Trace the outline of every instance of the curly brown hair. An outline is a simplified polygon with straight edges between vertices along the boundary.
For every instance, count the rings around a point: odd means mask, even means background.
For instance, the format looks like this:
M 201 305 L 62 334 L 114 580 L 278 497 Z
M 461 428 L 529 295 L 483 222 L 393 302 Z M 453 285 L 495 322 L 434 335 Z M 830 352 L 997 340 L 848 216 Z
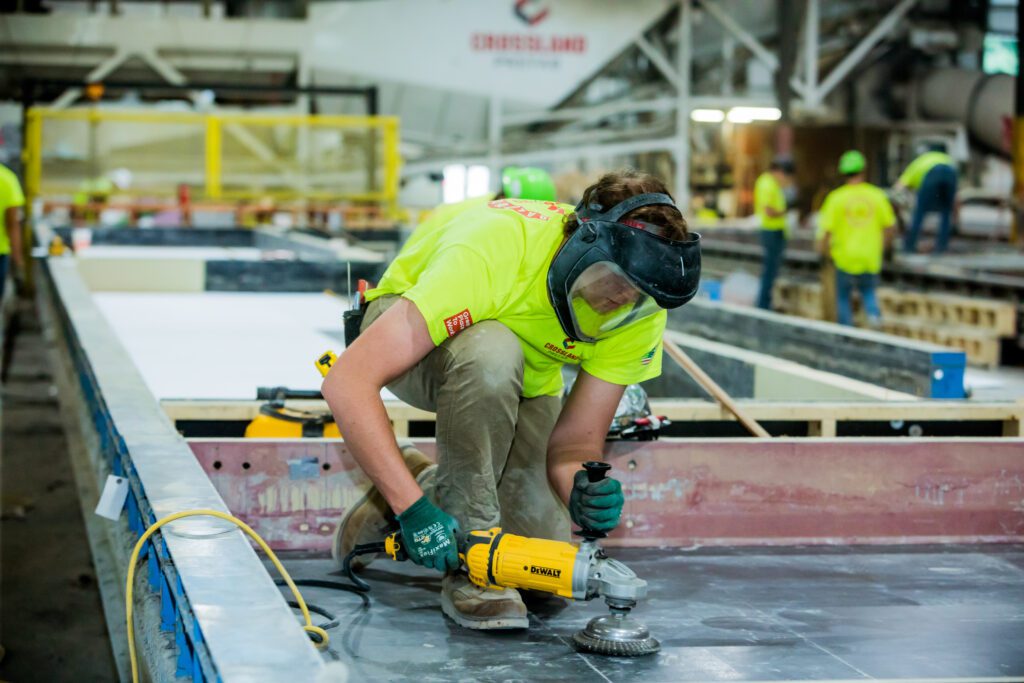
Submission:
M 584 191 L 583 202 L 585 206 L 597 202 L 605 211 L 634 195 L 648 193 L 662 193 L 671 196 L 663 181 L 652 175 L 631 168 L 606 174 Z M 677 241 L 685 240 L 688 234 L 688 228 L 686 220 L 677 208 L 663 205 L 649 205 L 640 207 L 627 214 L 622 218 L 650 223 L 663 228 L 662 236 Z M 576 214 L 570 214 L 564 220 L 564 235 L 569 238 L 580 225 Z

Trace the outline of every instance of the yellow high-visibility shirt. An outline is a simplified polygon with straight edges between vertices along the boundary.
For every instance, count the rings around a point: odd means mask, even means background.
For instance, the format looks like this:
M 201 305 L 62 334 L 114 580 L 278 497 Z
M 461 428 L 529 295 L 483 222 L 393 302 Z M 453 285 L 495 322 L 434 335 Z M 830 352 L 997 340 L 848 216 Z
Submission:
M 843 186 L 831 192 L 826 198 L 819 215 L 820 230 L 831 235 L 830 253 L 837 268 L 851 274 L 879 273 L 881 269 L 884 244 L 884 229 L 896 225 L 896 218 L 890 202 L 883 191 L 870 183 L 864 182 Z
M 762 228 L 769 230 L 785 230 L 787 224 L 785 215 L 775 217 L 769 216 L 764 209 L 770 208 L 783 213 L 787 207 L 784 192 L 778 181 L 771 172 L 764 172 L 756 179 L 754 190 L 754 204 L 755 212 L 760 218 Z
M 571 205 L 535 200 L 501 199 L 480 206 L 468 205 L 445 221 L 427 221 L 420 225 L 389 267 L 377 287 L 365 293 L 369 302 L 385 294 L 398 294 L 414 303 L 424 318 L 435 346 L 471 325 L 484 320 L 498 320 L 518 336 L 525 358 L 523 397 L 559 394 L 562 388 L 561 365 L 570 363 L 607 382 L 626 385 L 657 377 L 661 371 L 663 334 L 667 317 L 664 311 L 640 320 L 595 343 L 573 342 L 563 331 L 547 294 L 547 273 L 552 260 L 562 242 L 564 217 L 574 211 Z
M 956 170 L 955 161 L 947 154 L 940 152 L 928 152 L 919 156 L 910 163 L 898 180 L 902 185 L 915 190 L 919 188 L 928 172 L 938 165 L 946 165 Z
M 434 234 L 435 229 L 447 223 L 462 212 L 477 208 L 483 208 L 493 199 L 493 195 L 486 195 L 481 197 L 476 197 L 453 203 L 439 205 L 429 212 L 424 220 L 417 226 L 403 246 L 403 250 L 414 247 L 422 237 Z
M 20 184 L 16 175 L 5 166 L 0 165 L 0 217 L 4 217 L 8 209 L 24 206 L 25 198 Z M 5 226 L 0 226 L 0 255 L 10 254 L 10 246 L 9 237 Z

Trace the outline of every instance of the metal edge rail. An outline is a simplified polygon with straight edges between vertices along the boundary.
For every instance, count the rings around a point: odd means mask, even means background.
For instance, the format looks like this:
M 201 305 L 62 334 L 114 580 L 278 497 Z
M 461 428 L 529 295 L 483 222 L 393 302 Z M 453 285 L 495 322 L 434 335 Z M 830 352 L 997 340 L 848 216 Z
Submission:
M 136 602 L 159 601 L 159 633 L 153 623 L 139 622 L 158 613 L 142 605 L 137 617 L 143 671 L 152 666 L 156 681 L 166 676 L 190 676 L 193 681 L 281 681 L 314 680 L 324 665 L 251 546 L 238 530 L 219 521 L 195 518 L 172 523 L 144 549 L 148 580 L 137 584 L 148 596 L 136 594 Z M 95 487 L 103 486 L 104 471 L 129 478 L 126 534 L 108 533 L 108 537 L 128 544 L 113 555 L 126 558 L 132 545 L 151 523 L 172 512 L 203 507 L 227 511 L 226 505 L 144 383 L 136 368 L 94 303 L 71 258 L 40 261 L 40 305 L 51 307 L 49 319 L 68 357 L 89 417 L 81 427 L 96 451 Z M 176 650 L 173 673 L 159 668 L 172 639 Z M 112 637 L 124 630 L 111 627 Z

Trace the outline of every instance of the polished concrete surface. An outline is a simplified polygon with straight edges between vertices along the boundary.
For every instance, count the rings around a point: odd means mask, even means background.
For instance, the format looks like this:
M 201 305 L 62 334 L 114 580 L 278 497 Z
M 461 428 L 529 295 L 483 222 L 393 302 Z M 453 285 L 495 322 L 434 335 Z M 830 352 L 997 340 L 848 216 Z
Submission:
M 468 631 L 445 619 L 438 606 L 439 576 L 411 565 L 379 561 L 363 573 L 372 586 L 371 607 L 363 609 L 356 595 L 317 588 L 302 588 L 307 599 L 339 617 L 327 656 L 348 663 L 351 680 L 432 681 L 530 681 L 563 680 L 624 681 L 922 679 L 1019 680 L 1024 676 L 1024 546 L 931 547 L 695 550 L 615 550 L 611 552 L 650 582 L 650 595 L 634 613 L 662 643 L 662 652 L 647 658 L 617 659 L 575 653 L 570 646 L 571 635 L 606 608 L 600 602 L 540 606 L 532 612 L 529 631 L 499 634 Z M 290 558 L 285 564 L 296 577 L 334 578 L 330 560 Z

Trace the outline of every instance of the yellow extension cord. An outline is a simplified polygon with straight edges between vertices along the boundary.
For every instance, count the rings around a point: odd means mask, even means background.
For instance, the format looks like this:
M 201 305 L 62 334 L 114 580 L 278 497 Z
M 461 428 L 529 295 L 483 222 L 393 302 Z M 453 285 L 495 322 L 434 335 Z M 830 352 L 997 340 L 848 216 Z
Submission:
M 329 636 L 325 630 L 313 624 L 306 604 L 289 574 L 265 541 L 250 527 L 242 521 L 231 515 L 220 511 L 208 509 L 195 509 L 170 514 L 157 521 L 144 532 L 135 545 L 129 561 L 126 586 L 126 615 L 127 633 L 133 682 L 138 683 L 138 666 L 134 640 L 133 619 L 133 587 L 136 564 L 142 547 L 151 536 L 164 525 L 182 518 L 194 516 L 210 516 L 232 522 L 255 541 L 271 560 L 291 591 L 301 611 L 305 621 L 303 628 L 306 632 L 319 636 L 320 640 L 317 647 L 325 647 L 329 641 Z M 157 552 L 154 547 L 151 552 Z

